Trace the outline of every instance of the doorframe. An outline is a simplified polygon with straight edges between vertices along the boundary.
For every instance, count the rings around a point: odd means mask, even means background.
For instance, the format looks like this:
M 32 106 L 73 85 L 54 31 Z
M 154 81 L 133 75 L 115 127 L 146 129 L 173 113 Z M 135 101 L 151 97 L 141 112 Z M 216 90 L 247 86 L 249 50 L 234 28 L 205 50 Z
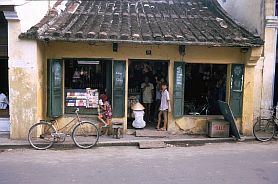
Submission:
M 169 85 L 171 84 L 170 79 L 171 81 L 170 73 L 171 75 L 171 60 L 155 59 L 149 59 L 143 58 L 145 59 L 128 58 L 127 63 L 128 67 L 127 68 L 127 77 L 126 82 L 127 80 L 127 95 L 126 93 L 127 101 L 127 115 L 125 119 L 126 119 L 127 124 L 130 122 L 128 120 L 129 116 L 128 112 L 129 108 L 128 106 L 129 100 L 129 74 L 130 70 L 129 65 L 131 62 L 154 62 L 167 63 L 167 74 L 165 78 L 166 81 L 168 85 L 167 89 L 170 91 L 170 89 Z M 171 113 L 169 113 L 168 114 L 168 126 L 169 128 L 170 116 Z M 128 125 L 127 125 L 127 129 L 129 129 Z M 150 129 L 148 126 L 147 129 Z M 154 121 L 153 123 L 155 123 Z M 141 94 L 140 95 L 141 97 Z M 170 97 L 171 99 L 171 96 Z M 146 123 L 147 125 L 147 122 Z M 145 128 L 146 130 L 146 127 Z

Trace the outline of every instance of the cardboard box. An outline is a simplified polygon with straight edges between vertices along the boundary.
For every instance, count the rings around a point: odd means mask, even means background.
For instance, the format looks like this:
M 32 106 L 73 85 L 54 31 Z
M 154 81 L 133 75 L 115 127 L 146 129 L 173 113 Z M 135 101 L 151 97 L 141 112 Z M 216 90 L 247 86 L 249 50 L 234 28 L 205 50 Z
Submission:
M 208 123 L 208 136 L 214 138 L 220 138 L 229 137 L 229 130 L 230 126 L 229 122 L 226 121 L 221 119 L 217 119 L 213 120 L 209 120 Z

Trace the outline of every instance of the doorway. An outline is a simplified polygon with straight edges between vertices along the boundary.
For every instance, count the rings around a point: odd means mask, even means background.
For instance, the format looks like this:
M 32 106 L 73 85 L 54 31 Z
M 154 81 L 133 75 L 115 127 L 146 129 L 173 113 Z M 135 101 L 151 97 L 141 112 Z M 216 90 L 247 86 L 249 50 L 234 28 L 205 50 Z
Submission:
M 8 24 L 3 13 L 4 12 L 0 12 L 0 132 L 5 132 L 9 131 L 9 99 L 8 101 L 9 94 L 8 73 Z
M 134 116 L 133 112 L 131 108 L 134 103 L 139 102 L 145 107 L 144 119 L 146 123 L 146 128 L 151 129 L 155 129 L 157 123 L 157 119 L 160 102 L 160 96 L 161 82 L 165 81 L 168 85 L 168 66 L 169 62 L 161 60 L 143 60 L 133 59 L 129 60 L 128 67 L 128 102 L 127 129 L 135 129 L 132 125 L 134 120 Z M 143 84 L 147 79 L 152 89 L 151 93 L 143 93 Z M 145 103 L 147 98 L 150 103 Z

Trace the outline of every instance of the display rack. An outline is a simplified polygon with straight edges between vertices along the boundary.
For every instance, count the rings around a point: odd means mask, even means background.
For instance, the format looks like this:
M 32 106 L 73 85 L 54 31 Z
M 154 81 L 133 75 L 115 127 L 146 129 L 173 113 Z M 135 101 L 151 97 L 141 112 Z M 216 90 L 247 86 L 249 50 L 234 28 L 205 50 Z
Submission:
M 70 114 L 74 113 L 75 109 L 78 108 L 80 109 L 80 114 L 88 114 L 92 115 L 97 114 L 97 110 L 98 104 L 99 93 L 97 89 L 93 89 L 87 88 L 89 89 L 66 89 L 65 92 L 65 113 Z

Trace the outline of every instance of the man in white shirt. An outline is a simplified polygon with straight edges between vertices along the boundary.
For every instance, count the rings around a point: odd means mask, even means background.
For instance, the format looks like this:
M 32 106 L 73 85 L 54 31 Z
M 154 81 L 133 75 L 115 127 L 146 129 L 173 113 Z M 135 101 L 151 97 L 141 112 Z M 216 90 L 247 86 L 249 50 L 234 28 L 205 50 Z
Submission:
M 151 105 L 153 101 L 153 94 L 154 88 L 153 84 L 149 82 L 149 78 L 147 77 L 145 77 L 145 82 L 141 84 L 142 96 L 143 103 L 146 111 L 146 122 L 149 122 L 150 120 L 150 113 Z

